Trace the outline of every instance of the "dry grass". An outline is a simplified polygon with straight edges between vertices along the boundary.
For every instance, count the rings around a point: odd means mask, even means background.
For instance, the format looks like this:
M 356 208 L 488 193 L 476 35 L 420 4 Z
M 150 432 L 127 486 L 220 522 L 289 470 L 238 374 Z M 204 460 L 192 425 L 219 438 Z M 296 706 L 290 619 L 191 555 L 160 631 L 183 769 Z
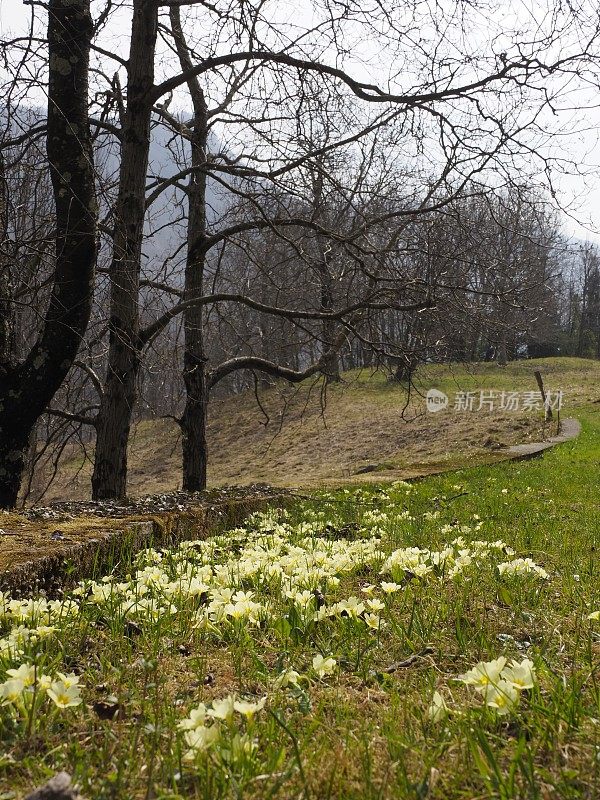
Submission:
M 321 384 L 307 384 L 292 388 L 284 386 L 262 391 L 260 409 L 252 392 L 211 403 L 208 437 L 210 450 L 209 485 L 216 486 L 265 482 L 275 486 L 314 486 L 424 475 L 468 463 L 479 464 L 497 460 L 507 445 L 543 439 L 551 430 L 543 430 L 539 414 L 495 412 L 457 413 L 452 411 L 426 414 L 423 393 L 432 385 L 446 390 L 451 397 L 459 389 L 536 390 L 533 370 L 540 367 L 550 387 L 566 391 L 566 412 L 592 399 L 600 378 L 600 364 L 575 358 L 516 362 L 504 369 L 492 364 L 473 365 L 470 369 L 448 366 L 431 367 L 420 372 L 416 390 L 409 399 L 403 387 L 388 383 L 382 374 L 348 372 L 343 383 L 323 392 Z M 132 497 L 180 489 L 180 438 L 176 423 L 166 420 L 142 420 L 136 425 L 131 443 L 129 462 L 129 488 Z M 88 498 L 91 466 L 79 452 L 72 452 L 62 463 L 58 477 L 43 499 L 47 500 Z M 48 475 L 41 473 L 37 482 L 38 489 Z M 356 473 L 366 466 L 372 470 L 364 475 Z
M 17 514 L 4 514 L 0 515 L 0 570 L 4 571 L 33 558 L 50 558 L 63 552 L 73 545 L 108 534 L 112 530 L 123 526 L 122 520 L 80 516 L 73 520 L 63 520 L 59 523 L 55 520 L 30 520 Z

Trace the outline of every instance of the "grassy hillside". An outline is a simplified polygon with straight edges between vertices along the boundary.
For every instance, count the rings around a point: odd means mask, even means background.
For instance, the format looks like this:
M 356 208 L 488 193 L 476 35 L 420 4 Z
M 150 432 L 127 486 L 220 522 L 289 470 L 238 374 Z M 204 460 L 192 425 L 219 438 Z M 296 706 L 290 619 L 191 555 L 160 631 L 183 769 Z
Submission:
M 543 428 L 540 412 L 516 413 L 480 411 L 468 413 L 449 410 L 434 414 L 426 412 L 424 395 L 431 386 L 446 392 L 452 401 L 456 391 L 536 391 L 533 369 L 541 370 L 548 388 L 565 391 L 564 415 L 576 415 L 578 407 L 600 401 L 600 363 L 581 359 L 565 358 L 515 362 L 504 368 L 488 363 L 470 366 L 438 365 L 421 369 L 410 398 L 402 387 L 388 382 L 383 374 L 365 370 L 346 373 L 342 384 L 324 389 L 321 383 L 310 382 L 298 387 L 283 386 L 262 391 L 260 409 L 252 392 L 211 403 L 209 430 L 210 454 L 209 482 L 212 486 L 266 482 L 275 486 L 312 486 L 405 477 L 469 463 L 474 464 L 496 460 L 506 445 L 542 439 L 552 430 Z M 130 452 L 130 494 L 136 496 L 180 488 L 180 441 L 177 426 L 168 420 L 144 420 L 136 425 Z M 85 499 L 89 493 L 90 462 L 79 452 L 71 451 L 63 460 L 58 478 L 44 499 Z M 37 486 L 42 487 L 50 472 L 41 470 Z M 367 466 L 371 471 L 359 474 Z
M 119 565 L 116 572 L 53 605 L 41 600 L 7 603 L 2 623 L 0 797 L 17 798 L 61 769 L 71 773 L 85 797 L 106 800 L 575 800 L 600 798 L 600 589 L 598 476 L 600 420 L 594 394 L 580 390 L 576 410 L 583 426 L 581 436 L 532 461 L 467 468 L 411 484 L 397 482 L 319 492 L 286 510 L 255 515 L 241 528 L 164 553 L 149 550 Z

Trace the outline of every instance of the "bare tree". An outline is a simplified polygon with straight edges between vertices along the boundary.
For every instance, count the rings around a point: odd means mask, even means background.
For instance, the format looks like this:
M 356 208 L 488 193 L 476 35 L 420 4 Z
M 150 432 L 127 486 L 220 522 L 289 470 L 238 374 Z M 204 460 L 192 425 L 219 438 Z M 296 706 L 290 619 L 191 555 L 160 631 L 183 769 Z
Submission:
M 132 412 L 135 402 L 137 373 L 139 368 L 139 306 L 138 301 L 145 204 L 145 189 L 150 141 L 151 92 L 153 88 L 155 50 L 158 25 L 158 7 L 153 0 L 136 0 L 133 7 L 131 44 L 127 66 L 127 100 L 122 122 L 119 185 L 119 191 L 114 212 L 113 255 L 110 270 L 111 284 L 109 331 L 110 339 L 107 374 L 96 424 L 97 443 L 92 486 L 94 498 L 121 497 L 125 495 L 127 450 Z
M 12 306 L 12 277 L 10 267 L 8 239 L 8 186 L 5 171 L 3 154 L 0 150 L 0 229 L 2 236 L 0 243 L 0 375 L 10 368 L 14 349 L 14 310 Z
M 595 337 L 600 335 L 600 255 L 596 246 L 586 243 L 581 250 L 581 302 L 576 354 L 581 357 L 594 353 L 600 354 L 600 341 L 595 341 Z
M 100 13 L 92 46 L 99 60 L 94 78 L 105 86 L 93 95 L 101 113 L 89 116 L 92 125 L 119 144 L 117 189 L 103 194 L 102 232 L 110 248 L 110 263 L 97 284 L 97 314 L 81 366 L 69 378 L 73 398 L 85 407 L 50 409 L 56 415 L 96 427 L 97 437 L 93 490 L 95 498 L 125 495 L 129 430 L 144 373 L 143 362 L 161 335 L 175 335 L 182 317 L 185 405 L 180 421 L 184 436 L 184 486 L 189 489 L 203 488 L 206 478 L 205 422 L 209 391 L 244 371 L 295 382 L 321 372 L 335 377 L 341 352 L 351 341 L 378 360 L 427 349 L 435 326 L 430 311 L 443 295 L 450 304 L 476 290 L 469 283 L 442 273 L 458 259 L 429 253 L 424 273 L 407 256 L 415 222 L 443 213 L 455 200 L 508 186 L 529 158 L 532 172 L 551 176 L 552 161 L 536 148 L 547 109 L 552 109 L 566 81 L 581 80 L 595 52 L 598 24 L 577 7 L 556 5 L 531 32 L 502 32 L 485 42 L 469 35 L 469 15 L 478 4 L 462 2 L 446 9 L 423 2 L 392 8 L 323 2 L 316 5 L 314 26 L 287 25 L 267 4 L 168 2 L 134 0 L 127 60 L 102 39 L 103 25 L 115 10 L 110 1 Z M 263 347 L 222 348 L 211 341 L 215 318 L 222 329 L 241 321 L 258 329 Z M 153 123 L 182 155 L 176 172 L 148 166 Z M 366 38 L 384 51 L 391 67 L 379 84 L 355 55 Z M 185 225 L 185 241 L 176 242 L 153 275 L 148 250 L 166 229 Z M 208 212 L 208 184 L 219 186 L 225 199 L 220 215 Z M 324 120 L 327 135 L 304 135 L 302 119 Z M 247 258 L 245 285 L 234 286 L 234 264 Z M 98 393 L 99 411 L 94 417 L 86 394 L 91 387 Z M 170 196 L 175 214 L 169 218 L 156 211 Z M 193 116 L 169 111 L 173 103 L 192 105 Z M 355 167 L 366 152 L 365 171 L 357 185 Z M 184 270 L 173 275 L 182 248 L 186 250 Z M 108 279 L 110 312 L 101 309 Z M 277 268 L 267 249 L 272 246 L 281 254 Z M 270 330 L 286 333 L 271 347 Z M 401 328 L 403 335 L 391 343 L 389 332 Z M 481 337 L 474 332 L 468 344 L 472 351 Z M 417 35 L 426 28 L 431 41 Z M 117 73 L 106 74 L 111 61 Z
M 48 109 L 46 127 L 46 146 L 55 203 L 55 263 L 52 275 L 52 291 L 38 337 L 24 359 L 16 363 L 4 360 L 0 390 L 0 507 L 12 507 L 17 500 L 29 439 L 36 422 L 60 386 L 74 361 L 88 322 L 91 308 L 96 250 L 97 209 L 88 107 L 88 64 L 93 27 L 88 0 L 48 0 Z M 5 319 L 11 319 L 10 298 L 2 302 Z M 4 246 L 8 233 L 4 227 L 0 232 L 0 240 Z M 1 221 L 5 224 L 6 216 L 3 212 Z

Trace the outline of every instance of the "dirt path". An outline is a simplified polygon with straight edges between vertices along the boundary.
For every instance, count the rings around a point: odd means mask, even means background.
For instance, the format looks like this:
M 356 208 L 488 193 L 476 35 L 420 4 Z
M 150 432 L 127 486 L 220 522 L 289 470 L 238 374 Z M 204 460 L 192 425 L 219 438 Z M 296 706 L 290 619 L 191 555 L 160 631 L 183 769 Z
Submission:
M 530 458 L 540 454 L 546 450 L 564 442 L 577 438 L 581 430 L 581 425 L 578 420 L 572 418 L 568 418 L 561 421 L 560 426 L 560 433 L 543 442 L 526 443 L 512 446 L 508 448 L 506 460 L 517 460 Z

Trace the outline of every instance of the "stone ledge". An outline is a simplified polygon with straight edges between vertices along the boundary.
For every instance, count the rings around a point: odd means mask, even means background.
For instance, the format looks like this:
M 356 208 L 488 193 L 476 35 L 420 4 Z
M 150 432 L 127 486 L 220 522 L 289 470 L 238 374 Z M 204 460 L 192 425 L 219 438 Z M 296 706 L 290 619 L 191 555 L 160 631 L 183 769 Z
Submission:
M 234 500 L 206 505 L 191 506 L 185 510 L 152 515 L 151 517 L 113 520 L 107 519 L 107 528 L 92 529 L 87 538 L 62 547 L 54 552 L 19 560 L 0 572 L 0 590 L 9 593 L 12 597 L 27 596 L 42 592 L 51 597 L 59 596 L 65 588 L 70 588 L 84 578 L 107 574 L 128 556 L 147 547 L 165 547 L 174 546 L 184 540 L 205 538 L 219 528 L 237 527 L 251 513 L 262 510 L 271 505 L 283 505 L 290 502 L 290 495 L 283 494 Z

